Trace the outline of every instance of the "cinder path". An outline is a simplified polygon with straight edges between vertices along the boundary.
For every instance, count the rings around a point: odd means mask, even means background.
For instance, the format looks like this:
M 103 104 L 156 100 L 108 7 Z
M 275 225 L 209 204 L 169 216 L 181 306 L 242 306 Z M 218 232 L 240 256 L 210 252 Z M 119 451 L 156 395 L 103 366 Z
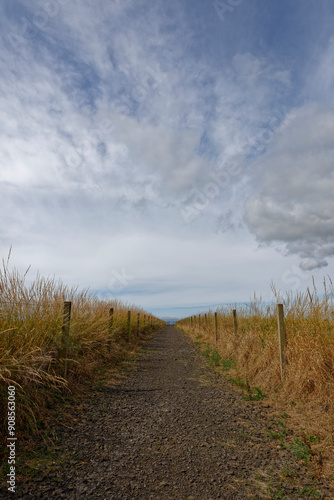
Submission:
M 298 493 L 307 480 L 303 465 L 294 465 L 291 455 L 288 451 L 279 449 L 278 442 L 264 439 L 264 429 L 268 423 L 260 402 L 247 402 L 225 381 L 217 376 L 201 356 L 192 342 L 174 327 L 167 327 L 151 339 L 140 356 L 135 370 L 129 374 L 117 388 L 103 388 L 91 395 L 84 408 L 73 410 L 76 421 L 73 431 L 62 428 L 59 454 L 67 455 L 66 466 L 51 474 L 39 473 L 36 478 L 18 486 L 18 498 L 51 499 L 152 499 L 191 500 L 263 498 L 309 498 Z M 295 485 L 283 475 L 287 459 L 291 462 Z

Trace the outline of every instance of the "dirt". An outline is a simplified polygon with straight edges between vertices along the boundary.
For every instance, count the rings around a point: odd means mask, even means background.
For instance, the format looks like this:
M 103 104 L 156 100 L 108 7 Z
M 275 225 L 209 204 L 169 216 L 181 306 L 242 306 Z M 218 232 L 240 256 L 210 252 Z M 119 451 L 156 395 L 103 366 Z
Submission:
M 104 385 L 98 390 L 92 390 L 79 405 L 73 405 L 72 420 L 54 430 L 57 443 L 52 471 L 40 467 L 33 478 L 28 477 L 18 482 L 16 495 L 8 495 L 5 490 L 0 490 L 0 498 L 41 499 L 175 499 L 218 499 L 279 498 L 330 498 L 326 484 L 321 482 L 315 485 L 302 461 L 295 461 L 290 452 L 280 447 L 276 441 L 265 439 L 269 416 L 265 404 L 259 401 L 249 402 L 210 367 L 189 338 L 174 327 L 169 326 L 148 341 L 133 370 L 115 387 Z

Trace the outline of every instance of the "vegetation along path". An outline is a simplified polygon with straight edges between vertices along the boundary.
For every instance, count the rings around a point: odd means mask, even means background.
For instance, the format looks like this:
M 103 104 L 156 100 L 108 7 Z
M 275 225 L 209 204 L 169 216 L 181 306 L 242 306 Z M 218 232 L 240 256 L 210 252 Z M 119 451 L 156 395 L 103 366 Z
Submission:
M 192 499 L 297 498 L 330 498 L 321 482 L 315 488 L 308 475 L 302 461 L 295 462 L 289 451 L 280 448 L 277 441 L 264 438 L 268 420 L 266 405 L 259 401 L 248 401 L 210 367 L 190 339 L 174 327 L 169 326 L 149 340 L 139 358 L 134 369 L 115 387 L 105 386 L 89 395 L 90 403 L 83 409 L 73 409 L 75 420 L 70 423 L 74 430 L 61 427 L 59 454 L 68 457 L 57 471 L 39 471 L 34 478 L 27 479 L 18 485 L 17 498 L 98 499 Z

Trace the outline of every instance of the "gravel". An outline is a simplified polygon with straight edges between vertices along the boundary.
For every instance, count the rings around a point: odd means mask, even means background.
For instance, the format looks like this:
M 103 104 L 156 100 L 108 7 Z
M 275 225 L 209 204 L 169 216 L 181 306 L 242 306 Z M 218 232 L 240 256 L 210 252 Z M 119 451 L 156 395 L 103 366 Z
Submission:
M 148 499 L 185 499 L 190 500 L 268 498 L 310 498 L 307 493 L 314 489 L 321 498 L 331 498 L 323 484 L 314 486 L 301 462 L 295 462 L 289 451 L 280 449 L 276 441 L 266 440 L 264 436 L 268 420 L 265 406 L 260 402 L 248 402 L 208 365 L 190 339 L 171 325 L 149 340 L 134 369 L 115 387 L 104 386 L 99 390 L 90 390 L 81 404 L 73 407 L 72 430 L 62 426 L 57 428 L 59 450 L 55 452 L 55 463 L 59 459 L 63 465 L 49 472 L 39 468 L 34 477 L 25 478 L 17 484 L 16 498 L 25 499 Z M 291 464 L 290 475 L 284 476 L 287 459 Z M 0 498 L 12 498 L 5 490 L 0 490 Z

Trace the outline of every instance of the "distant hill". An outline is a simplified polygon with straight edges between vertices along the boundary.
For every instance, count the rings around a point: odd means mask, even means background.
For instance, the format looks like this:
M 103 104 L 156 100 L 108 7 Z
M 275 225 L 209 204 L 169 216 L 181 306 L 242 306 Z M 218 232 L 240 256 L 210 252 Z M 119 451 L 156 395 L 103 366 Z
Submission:
M 168 325 L 172 325 L 176 323 L 175 322 L 179 320 L 179 318 L 169 317 L 162 317 L 161 319 L 167 323 Z

